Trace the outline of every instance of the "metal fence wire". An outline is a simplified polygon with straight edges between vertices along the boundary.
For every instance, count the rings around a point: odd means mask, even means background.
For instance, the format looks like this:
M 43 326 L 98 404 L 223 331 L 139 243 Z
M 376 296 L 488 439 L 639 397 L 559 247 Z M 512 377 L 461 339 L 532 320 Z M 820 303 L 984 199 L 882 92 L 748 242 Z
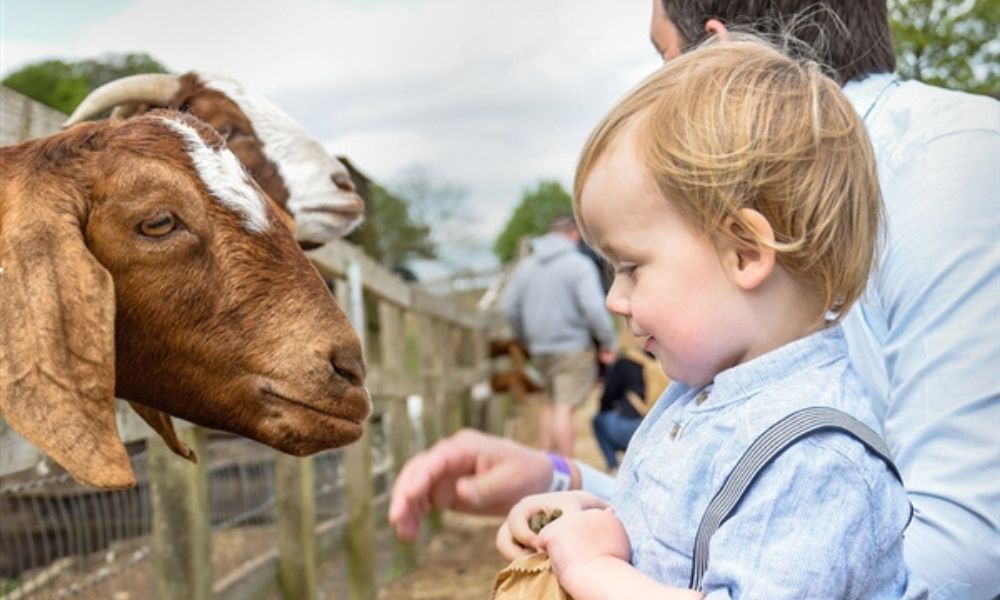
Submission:
M 0 477 L 0 600 L 41 599 L 55 598 L 131 600 L 154 598 L 150 537 L 152 526 L 145 449 L 131 456 L 138 484 L 125 490 L 98 490 L 77 484 L 64 472 L 41 475 L 33 471 Z M 213 574 L 216 582 L 276 548 L 274 451 L 250 440 L 212 432 L 208 442 L 209 499 L 211 513 Z M 343 462 L 339 449 L 314 455 L 316 519 L 319 528 L 344 521 Z M 377 421 L 372 428 L 372 459 L 376 504 L 386 502 L 392 465 L 383 429 Z
M 152 597 L 148 578 L 140 572 L 148 565 L 150 553 L 148 537 L 150 531 L 149 490 L 144 475 L 146 471 L 146 454 L 142 451 L 132 456 L 132 464 L 140 483 L 135 487 L 123 490 L 99 490 L 79 485 L 63 472 L 46 475 L 28 472 L 4 477 L 0 484 L 0 589 L 4 600 L 28 598 L 110 598 L 117 600 Z

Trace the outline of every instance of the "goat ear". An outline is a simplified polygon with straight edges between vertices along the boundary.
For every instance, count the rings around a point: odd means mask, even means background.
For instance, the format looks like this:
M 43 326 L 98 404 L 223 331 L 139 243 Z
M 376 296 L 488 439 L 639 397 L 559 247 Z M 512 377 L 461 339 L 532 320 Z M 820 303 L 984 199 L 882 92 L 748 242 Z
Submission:
M 114 285 L 110 274 L 98 263 L 85 246 L 81 223 L 86 210 L 82 199 L 77 201 L 69 194 L 60 196 L 58 202 L 70 205 L 59 208 L 47 198 L 12 198 L 0 227 L 0 293 L 4 306 L 0 313 L 0 410 L 11 427 L 61 465 L 80 483 L 103 488 L 127 487 L 136 483 L 128 456 L 118 434 L 115 413 Z
M 168 447 L 178 455 L 191 461 L 197 463 L 197 454 L 179 438 L 173 426 L 171 417 L 167 414 L 155 409 L 130 401 L 129 403 L 133 410 L 154 430 L 161 436 Z

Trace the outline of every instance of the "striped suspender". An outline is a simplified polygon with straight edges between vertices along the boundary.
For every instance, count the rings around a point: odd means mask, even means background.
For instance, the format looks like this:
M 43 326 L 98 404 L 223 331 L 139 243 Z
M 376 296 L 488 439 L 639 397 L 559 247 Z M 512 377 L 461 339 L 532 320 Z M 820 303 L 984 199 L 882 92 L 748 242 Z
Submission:
M 872 452 L 883 459 L 896 478 L 902 481 L 899 473 L 891 459 L 888 448 L 878 434 L 861 422 L 840 410 L 824 407 L 810 407 L 788 415 L 764 431 L 750 446 L 739 460 L 709 504 L 700 523 L 695 541 L 690 589 L 701 590 L 703 578 L 708 565 L 709 540 L 714 533 L 731 514 L 739 501 L 760 472 L 776 457 L 800 439 L 817 431 L 836 430 L 849 434 L 861 442 Z

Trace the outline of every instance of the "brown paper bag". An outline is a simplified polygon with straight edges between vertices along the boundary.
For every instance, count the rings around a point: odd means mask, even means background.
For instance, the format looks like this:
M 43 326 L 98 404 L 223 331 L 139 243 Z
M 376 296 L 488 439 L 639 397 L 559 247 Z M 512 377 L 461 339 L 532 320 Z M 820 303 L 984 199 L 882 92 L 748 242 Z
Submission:
M 491 597 L 492 600 L 573 600 L 559 585 L 547 554 L 541 552 L 518 558 L 513 561 L 497 575 Z

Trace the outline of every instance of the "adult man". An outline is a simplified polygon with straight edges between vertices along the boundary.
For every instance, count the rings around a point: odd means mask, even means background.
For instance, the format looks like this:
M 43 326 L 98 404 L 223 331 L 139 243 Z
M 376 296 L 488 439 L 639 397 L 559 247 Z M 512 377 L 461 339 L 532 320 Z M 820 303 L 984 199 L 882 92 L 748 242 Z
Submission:
M 1000 213 L 996 212 L 1000 177 L 1000 105 L 992 100 L 901 81 L 891 74 L 895 66 L 885 4 L 869 0 L 831 0 L 819 11 L 811 0 L 684 1 L 654 0 L 651 39 L 667 61 L 708 35 L 724 35 L 727 26 L 747 26 L 765 33 L 785 30 L 790 22 L 800 24 L 792 33 L 813 47 L 816 57 L 831 66 L 859 114 L 863 115 L 874 145 L 886 210 L 887 236 L 875 278 L 863 300 L 844 320 L 852 361 L 876 397 L 887 440 L 916 512 L 906 535 L 905 557 L 913 575 L 928 582 L 932 598 L 993 598 L 1000 594 L 1000 558 L 998 460 L 1000 456 L 1000 381 L 997 352 L 1000 276 L 996 242 L 1000 237 Z M 390 517 L 401 535 L 413 535 L 413 499 L 433 492 L 453 509 L 497 514 L 522 495 L 546 490 L 553 470 L 545 456 L 467 431 L 413 460 L 396 483 Z M 606 482 L 586 467 L 573 463 L 571 486 L 597 490 Z
M 603 303 L 603 290 L 596 266 L 578 248 L 581 237 L 572 214 L 558 215 L 552 222 L 549 233 L 534 240 L 531 253 L 515 269 L 502 301 L 504 313 L 518 340 L 529 349 L 543 376 L 546 396 L 539 423 L 542 449 L 554 451 L 568 457 L 572 455 L 573 433 L 572 413 L 586 398 L 596 379 L 595 353 L 592 347 L 592 338 L 599 342 L 601 360 L 606 363 L 614 359 L 614 334 L 610 316 Z

